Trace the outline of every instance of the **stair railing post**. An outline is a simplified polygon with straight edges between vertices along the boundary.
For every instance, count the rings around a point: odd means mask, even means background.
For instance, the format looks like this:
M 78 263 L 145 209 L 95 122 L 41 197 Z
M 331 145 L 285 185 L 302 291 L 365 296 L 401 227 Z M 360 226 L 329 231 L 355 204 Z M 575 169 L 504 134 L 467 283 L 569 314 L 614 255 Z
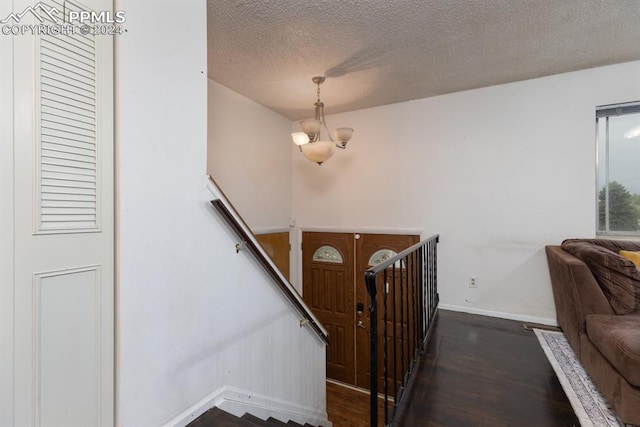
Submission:
M 370 314 L 370 427 L 378 427 L 378 412 L 377 408 L 378 382 L 377 380 L 378 376 L 377 368 L 378 362 L 378 354 L 377 331 L 378 324 L 377 313 L 377 286 L 376 282 L 377 275 L 367 273 L 365 278 L 367 291 L 370 298 L 370 304 L 369 308 Z

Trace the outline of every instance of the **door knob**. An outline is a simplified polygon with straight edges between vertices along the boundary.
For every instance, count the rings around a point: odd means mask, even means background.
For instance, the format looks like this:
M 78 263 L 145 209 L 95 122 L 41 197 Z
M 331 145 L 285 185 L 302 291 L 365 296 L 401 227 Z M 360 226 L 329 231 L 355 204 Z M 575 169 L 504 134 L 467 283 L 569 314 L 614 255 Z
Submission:
M 366 326 L 362 320 L 359 320 L 357 323 L 357 327 L 364 329 L 366 329 Z

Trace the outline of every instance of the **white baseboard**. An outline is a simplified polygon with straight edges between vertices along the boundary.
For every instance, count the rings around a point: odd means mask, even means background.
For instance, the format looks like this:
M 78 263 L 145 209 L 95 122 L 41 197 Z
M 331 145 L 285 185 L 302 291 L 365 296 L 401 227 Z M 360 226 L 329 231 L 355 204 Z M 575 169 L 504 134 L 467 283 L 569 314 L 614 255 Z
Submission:
M 245 412 L 265 420 L 272 417 L 284 422 L 293 421 L 300 424 L 308 423 L 314 425 L 326 427 L 332 427 L 332 423 L 328 420 L 327 413 L 316 409 L 306 408 L 284 401 L 257 394 L 231 386 L 223 386 L 198 402 L 162 426 L 165 427 L 184 427 L 208 410 L 213 407 L 217 407 L 236 416 L 242 416 Z
M 438 307 L 444 310 L 447 310 L 461 312 L 505 319 L 514 320 L 551 326 L 558 326 L 556 319 L 545 318 L 532 316 L 522 315 L 511 313 L 502 312 L 487 310 L 476 308 L 445 304 L 440 303 Z

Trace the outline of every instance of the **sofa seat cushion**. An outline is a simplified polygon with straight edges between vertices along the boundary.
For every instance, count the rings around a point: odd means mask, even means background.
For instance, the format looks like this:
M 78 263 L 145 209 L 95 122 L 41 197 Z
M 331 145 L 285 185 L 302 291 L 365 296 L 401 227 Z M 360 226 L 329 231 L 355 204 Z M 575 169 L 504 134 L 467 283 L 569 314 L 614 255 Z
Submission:
M 634 386 L 640 387 L 640 311 L 625 315 L 613 315 L 591 314 L 586 317 L 586 327 L 587 335 L 593 344 L 627 381 Z

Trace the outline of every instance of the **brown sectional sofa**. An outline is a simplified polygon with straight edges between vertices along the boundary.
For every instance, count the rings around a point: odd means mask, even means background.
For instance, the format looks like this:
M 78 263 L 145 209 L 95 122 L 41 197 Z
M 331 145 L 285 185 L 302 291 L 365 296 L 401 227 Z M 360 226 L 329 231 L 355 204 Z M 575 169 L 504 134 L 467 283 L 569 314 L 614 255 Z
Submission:
M 620 250 L 640 251 L 640 242 L 620 241 L 601 239 L 570 239 L 563 242 L 561 246 L 547 246 L 546 250 L 556 308 L 557 319 L 577 357 L 600 391 L 616 411 L 624 423 L 640 425 L 640 270 L 630 261 L 618 254 Z

